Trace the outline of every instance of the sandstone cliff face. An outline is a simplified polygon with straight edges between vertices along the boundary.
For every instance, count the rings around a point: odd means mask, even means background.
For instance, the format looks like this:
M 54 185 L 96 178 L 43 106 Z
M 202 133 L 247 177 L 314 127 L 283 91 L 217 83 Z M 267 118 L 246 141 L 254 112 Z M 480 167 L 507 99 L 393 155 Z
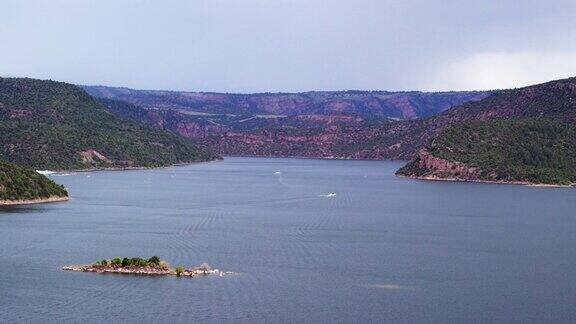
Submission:
M 433 133 L 423 131 L 421 136 L 406 136 L 406 132 L 413 132 L 414 125 L 419 126 L 418 118 L 436 114 L 461 103 L 484 98 L 492 92 L 444 92 L 436 93 L 369 91 L 338 91 L 291 93 L 234 94 L 135 90 L 123 88 L 97 87 L 84 87 L 88 92 L 96 97 L 126 101 L 132 105 L 110 111 L 122 116 L 182 135 L 223 155 L 292 156 L 329 158 L 364 159 L 410 158 Z M 403 120 L 392 124 L 390 120 Z M 418 122 L 411 125 L 408 121 Z
M 415 159 L 396 173 L 399 175 L 423 179 L 461 180 L 474 181 L 487 180 L 482 178 L 482 171 L 478 168 L 469 166 L 461 162 L 447 160 L 434 156 L 425 149 L 421 149 L 418 153 Z M 495 179 L 495 174 L 491 176 Z

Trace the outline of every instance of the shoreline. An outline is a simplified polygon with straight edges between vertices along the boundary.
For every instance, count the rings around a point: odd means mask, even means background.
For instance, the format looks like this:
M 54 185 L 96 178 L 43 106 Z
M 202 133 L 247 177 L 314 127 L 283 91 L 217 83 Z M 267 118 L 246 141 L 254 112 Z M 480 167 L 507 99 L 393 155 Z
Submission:
M 441 178 L 433 176 L 412 176 L 408 175 L 394 174 L 399 177 L 418 180 L 429 181 L 435 181 L 458 182 L 468 182 L 484 184 L 514 185 L 521 185 L 530 187 L 553 188 L 572 188 L 576 186 L 576 184 L 567 185 L 534 183 L 529 182 L 525 181 L 502 181 L 488 180 L 472 179 L 450 178 Z
M 341 157 L 320 157 L 298 156 L 277 156 L 255 155 L 227 155 L 221 155 L 222 158 L 204 161 L 190 162 L 179 163 L 165 166 L 151 167 L 117 167 L 99 168 L 77 169 L 69 169 L 47 170 L 45 171 L 51 171 L 57 174 L 64 173 L 75 172 L 79 173 L 84 172 L 113 171 L 131 171 L 155 169 L 165 169 L 173 167 L 185 166 L 189 165 L 198 164 L 218 162 L 224 161 L 227 158 L 258 158 L 281 159 L 295 159 L 310 160 L 333 161 L 356 161 L 379 162 L 407 162 L 410 160 L 402 159 L 388 158 L 384 159 Z
M 165 166 L 149 167 L 116 167 L 98 168 L 76 169 L 39 170 L 35 171 L 49 171 L 58 174 L 74 172 L 76 173 L 87 172 L 110 171 L 135 171 L 142 170 L 161 169 L 198 164 L 218 162 L 224 161 L 227 158 L 258 158 L 281 159 L 295 159 L 312 160 L 335 161 L 350 161 L 389 162 L 406 162 L 409 160 L 399 159 L 379 159 L 361 158 L 339 157 L 318 157 L 296 156 L 276 156 L 254 155 L 223 155 L 222 158 L 212 160 L 192 162 L 177 163 Z M 47 174 L 48 177 L 51 174 Z
M 222 155 L 225 159 L 226 157 L 235 158 L 259 158 L 282 159 L 292 159 L 313 160 L 336 161 L 362 161 L 385 162 L 408 162 L 410 161 L 405 159 L 389 158 L 365 158 L 343 157 L 339 157 L 335 156 L 329 157 L 320 157 L 298 156 L 281 156 L 251 155 Z
M 0 206 L 8 206 L 29 205 L 34 204 L 49 203 L 62 202 L 69 201 L 70 198 L 67 196 L 50 196 L 52 197 L 44 198 L 31 199 L 23 200 L 0 200 Z
M 146 167 L 116 167 L 98 168 L 76 169 L 68 169 L 48 170 L 45 171 L 49 171 L 54 172 L 54 174 L 58 174 L 74 172 L 76 173 L 85 172 L 111 171 L 135 171 L 142 170 L 161 169 L 165 169 L 173 167 L 185 166 L 190 165 L 196 164 L 209 163 L 223 161 L 223 159 L 215 159 L 213 160 L 202 161 L 188 162 L 178 163 L 164 166 Z

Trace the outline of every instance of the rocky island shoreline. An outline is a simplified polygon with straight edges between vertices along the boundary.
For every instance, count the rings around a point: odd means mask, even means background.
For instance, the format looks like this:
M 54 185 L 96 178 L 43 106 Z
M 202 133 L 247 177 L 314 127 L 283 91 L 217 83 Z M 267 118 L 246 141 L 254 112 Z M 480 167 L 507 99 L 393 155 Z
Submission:
M 97 261 L 92 264 L 82 265 L 71 265 L 63 266 L 61 270 L 71 271 L 101 273 L 108 273 L 132 275 L 161 276 L 167 276 L 169 275 L 189 277 L 212 275 L 222 276 L 225 274 L 230 274 L 230 272 L 224 272 L 217 269 L 212 269 L 206 262 L 196 267 L 188 267 L 178 266 L 172 269 L 168 262 L 161 260 L 158 256 L 154 256 L 148 259 L 137 257 L 127 258 L 115 257 L 109 260 L 105 259 Z

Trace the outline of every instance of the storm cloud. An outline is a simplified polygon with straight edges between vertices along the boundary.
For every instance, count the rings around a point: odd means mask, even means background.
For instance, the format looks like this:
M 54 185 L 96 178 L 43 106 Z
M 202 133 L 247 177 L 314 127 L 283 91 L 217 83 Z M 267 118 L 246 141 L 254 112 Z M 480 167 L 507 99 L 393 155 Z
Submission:
M 508 88 L 576 75 L 576 1 L 517 1 L 495 0 L 478 1 L 308 0 L 192 0 L 188 1 L 104 0 L 3 1 L 0 6 L 0 75 L 53 79 L 82 84 L 98 84 L 148 89 L 242 92 L 362 89 L 403 90 L 447 90 Z

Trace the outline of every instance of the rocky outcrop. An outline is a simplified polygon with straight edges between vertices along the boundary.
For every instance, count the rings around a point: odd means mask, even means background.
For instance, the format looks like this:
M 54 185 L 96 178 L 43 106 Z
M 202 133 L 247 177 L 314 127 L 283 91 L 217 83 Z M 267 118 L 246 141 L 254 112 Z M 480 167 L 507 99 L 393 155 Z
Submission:
M 80 152 L 81 159 L 82 163 L 89 164 L 100 163 L 105 162 L 103 163 L 111 164 L 112 162 L 105 156 L 97 151 L 93 149 L 91 149 L 84 151 Z
M 425 149 L 421 149 L 418 153 L 415 159 L 399 170 L 396 175 L 398 175 L 422 179 L 439 180 L 450 180 L 473 181 L 488 180 L 483 178 L 482 177 L 482 171 L 478 168 L 469 166 L 461 162 L 447 160 L 434 156 Z
M 464 163 L 455 161 L 451 161 L 434 156 L 425 149 L 422 149 L 414 159 L 396 172 L 397 176 L 407 177 L 416 179 L 427 180 L 450 181 L 478 182 L 482 183 L 505 184 L 525 185 L 541 187 L 571 187 L 575 185 L 574 183 L 566 185 L 558 184 L 551 184 L 509 179 L 499 179 L 498 174 L 494 172 L 486 172 L 476 167 L 469 166 Z

